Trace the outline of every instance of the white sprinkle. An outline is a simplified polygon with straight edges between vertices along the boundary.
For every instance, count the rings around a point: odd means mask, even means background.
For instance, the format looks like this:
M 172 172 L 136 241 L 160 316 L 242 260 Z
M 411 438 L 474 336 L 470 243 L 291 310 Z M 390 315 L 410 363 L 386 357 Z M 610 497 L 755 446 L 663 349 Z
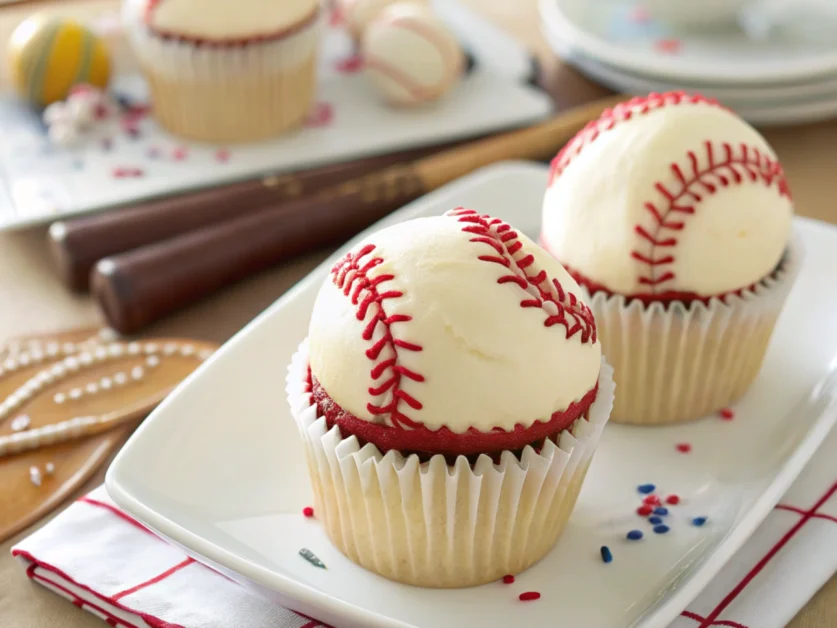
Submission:
M 75 353 L 76 349 L 76 345 L 72 343 L 64 343 L 62 346 L 62 350 L 64 354 L 70 354 Z
M 12 420 L 11 425 L 11 429 L 16 432 L 21 431 L 28 428 L 31 423 L 31 418 L 27 415 L 19 415 Z
M 54 395 L 53 400 L 56 404 L 63 404 L 66 400 L 67 398 L 65 393 L 63 393 L 59 392 Z
M 144 347 L 144 350 L 146 354 L 153 354 L 158 352 L 159 348 L 155 343 L 146 343 Z
M 177 345 L 173 344 L 174 343 L 170 343 L 165 345 L 163 349 L 163 353 L 166 355 L 172 355 L 177 352 Z
M 74 388 L 70 390 L 69 394 L 69 398 L 75 400 L 80 398 L 83 394 L 83 393 L 82 389 L 78 388 Z
M 94 356 L 96 360 L 101 361 L 107 359 L 108 355 L 108 349 L 104 347 L 98 347 L 94 352 Z
M 47 475 L 52 475 L 55 471 L 55 467 L 54 463 L 50 462 L 47 462 L 45 466 L 45 470 Z
M 109 390 L 112 386 L 113 382 L 112 381 L 109 377 L 104 377 L 100 380 L 99 384 L 100 388 L 104 390 Z
M 38 381 L 41 385 L 50 383 L 54 380 L 54 376 L 52 374 L 49 370 L 45 370 L 40 372 L 36 377 L 36 381 Z
M 98 387 L 97 383 L 93 382 L 89 383 L 85 386 L 85 392 L 89 394 L 94 394 L 98 392 Z
M 80 363 L 78 358 L 74 357 L 70 357 L 65 360 L 65 368 L 70 371 L 77 371 L 80 367 Z
M 160 358 L 155 355 L 150 355 L 146 360 L 146 362 L 147 366 L 152 368 L 158 366 L 160 362 Z
M 184 345 L 181 349 L 180 351 L 181 355 L 187 357 L 193 355 L 195 352 L 195 347 L 192 345 Z
M 131 369 L 131 377 L 135 380 L 139 380 L 143 378 L 144 374 L 144 369 L 140 366 L 136 366 Z
M 130 355 L 136 355 L 140 353 L 142 349 L 141 345 L 137 342 L 133 342 L 129 344 L 127 348 Z
M 82 364 L 86 366 L 93 364 L 94 360 L 93 356 L 88 352 L 82 352 L 78 357 L 78 361 Z
M 66 371 L 65 367 L 61 364 L 54 364 L 50 369 L 50 373 L 55 377 L 62 377 Z
M 99 337 L 102 341 L 107 342 L 112 342 L 118 339 L 119 337 L 118 333 L 114 330 L 110 328 L 103 328 L 99 333 Z
M 43 352 L 39 349 L 36 349 L 31 352 L 30 356 L 33 362 L 38 363 L 36 362 L 41 362 L 44 358 L 45 357 Z
M 18 365 L 16 361 L 12 359 L 8 359 L 3 362 L 3 366 L 5 370 L 10 371 L 14 371 L 16 370 Z
M 113 380 L 116 385 L 124 385 L 127 381 L 127 375 L 123 372 L 118 372 L 113 376 Z
M 32 466 L 29 468 L 30 480 L 35 486 L 41 486 L 42 480 L 41 473 L 37 466 Z
M 30 362 L 30 357 L 27 353 L 23 353 L 18 356 L 17 360 L 19 364 L 23 366 L 27 366 Z
M 16 405 L 31 398 L 34 391 L 30 388 L 26 387 L 22 387 L 13 395 L 9 397 L 9 399 L 16 398 Z
M 47 356 L 54 357 L 59 353 L 60 349 L 60 344 L 53 342 L 47 344 L 45 351 Z
M 123 355 L 124 351 L 123 345 L 115 343 L 108 346 L 108 352 L 111 357 L 119 357 Z

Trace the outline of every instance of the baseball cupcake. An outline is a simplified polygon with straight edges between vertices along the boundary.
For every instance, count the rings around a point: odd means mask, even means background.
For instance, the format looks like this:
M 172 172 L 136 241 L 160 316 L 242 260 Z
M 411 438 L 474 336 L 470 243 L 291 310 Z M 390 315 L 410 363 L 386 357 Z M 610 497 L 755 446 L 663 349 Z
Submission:
M 715 412 L 739 398 L 756 378 L 774 326 L 799 267 L 801 251 L 791 235 L 792 201 L 786 178 L 773 150 L 756 130 L 713 100 L 678 92 L 631 99 L 586 126 L 554 159 L 543 208 L 542 245 L 564 265 L 586 292 L 597 322 L 603 348 L 614 369 L 618 390 L 613 412 L 613 421 L 653 424 L 690 420 Z
M 318 515 L 334 545 L 355 563 L 393 580 L 427 587 L 462 587 L 482 584 L 525 569 L 549 552 L 569 516 L 611 408 L 613 393 L 611 369 L 603 363 L 593 316 L 580 297 L 578 286 L 557 262 L 505 222 L 459 208 L 439 217 L 418 219 L 384 229 L 357 245 L 332 268 L 316 300 L 307 338 L 290 364 L 287 394 L 305 446 Z
M 173 133 L 197 140 L 219 142 L 250 141 L 269 137 L 300 124 L 310 108 L 315 88 L 320 9 L 318 0 L 289 0 L 276 3 L 259 0 L 125 0 L 123 15 L 127 33 L 150 86 L 156 119 Z

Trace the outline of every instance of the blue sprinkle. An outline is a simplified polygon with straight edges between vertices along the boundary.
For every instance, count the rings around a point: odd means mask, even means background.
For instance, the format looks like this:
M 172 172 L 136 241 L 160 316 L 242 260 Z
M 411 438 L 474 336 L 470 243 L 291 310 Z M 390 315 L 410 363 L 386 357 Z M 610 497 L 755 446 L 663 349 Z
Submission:
M 604 563 L 608 563 L 612 562 L 613 558 L 611 550 L 606 546 L 602 546 L 600 550 L 601 556 Z
M 656 525 L 653 529 L 655 533 L 659 534 L 663 534 L 668 532 L 669 531 L 669 527 L 665 525 Z
M 639 540 L 643 538 L 643 534 L 641 530 L 631 530 L 626 535 L 627 539 L 632 540 Z
M 692 523 L 693 525 L 698 527 L 702 526 L 706 523 L 707 519 L 707 517 L 696 517 L 692 519 Z
M 649 494 L 655 491 L 656 487 L 652 484 L 644 484 L 637 487 L 638 492 L 645 494 Z
M 662 524 L 663 521 L 661 517 L 657 516 L 650 516 L 648 520 L 651 524 L 655 525 Z
M 665 516 L 669 514 L 669 512 L 667 508 L 663 507 L 658 507 L 653 511 L 655 515 Z

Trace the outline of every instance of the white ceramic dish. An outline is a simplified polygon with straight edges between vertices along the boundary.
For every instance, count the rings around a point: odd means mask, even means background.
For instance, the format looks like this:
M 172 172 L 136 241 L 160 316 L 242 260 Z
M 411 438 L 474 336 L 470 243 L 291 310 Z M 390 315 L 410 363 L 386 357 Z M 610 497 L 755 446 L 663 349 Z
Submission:
M 304 335 L 315 294 L 333 261 L 327 261 L 218 351 L 147 419 L 116 458 L 106 477 L 107 490 L 122 508 L 194 556 L 275 601 L 335 626 L 446 627 L 460 626 L 557 625 L 589 628 L 662 627 L 674 619 L 742 544 L 791 483 L 837 419 L 832 387 L 812 403 L 803 401 L 837 352 L 837 292 L 825 289 L 837 274 L 837 229 L 799 218 L 795 223 L 806 248 L 805 264 L 778 328 L 759 379 L 739 405 L 733 422 L 713 417 L 688 425 L 647 430 L 611 424 L 606 430 L 575 512 L 555 549 L 538 565 L 518 576 L 515 585 L 492 584 L 465 590 L 426 590 L 393 583 L 358 568 L 331 547 L 317 521 L 303 518 L 300 510 L 313 501 L 296 427 L 286 406 L 283 382 L 287 363 Z M 511 221 L 531 235 L 537 233 L 546 166 L 510 162 L 491 167 L 438 190 L 384 220 L 384 224 L 439 213 L 460 203 Z M 656 536 L 634 511 L 639 502 L 637 484 L 655 482 L 663 492 L 676 492 L 684 499 L 669 515 L 670 533 Z M 329 568 L 319 570 L 297 555 L 302 547 L 311 549 Z M 523 604 L 516 596 L 527 589 L 542 592 L 540 601 Z M 647 537 L 639 543 L 623 538 L 630 528 L 643 528 Z M 611 546 L 615 560 L 606 566 L 598 556 L 600 545 Z M 710 517 L 701 529 L 688 522 L 696 514 Z M 689 441 L 693 452 L 683 455 L 674 446 Z
M 778 36 L 761 40 L 750 37 L 741 29 L 731 28 L 706 34 L 678 31 L 642 14 L 641 4 L 632 0 L 603 0 L 595 2 L 584 0 L 539 0 L 541 19 L 569 46 L 605 63 L 639 73 L 675 81 L 700 81 L 744 85 L 773 82 L 799 81 L 834 73 L 837 69 L 837 54 L 829 41 L 816 41 L 800 36 Z M 676 53 L 660 51 L 659 42 L 676 40 L 678 45 Z

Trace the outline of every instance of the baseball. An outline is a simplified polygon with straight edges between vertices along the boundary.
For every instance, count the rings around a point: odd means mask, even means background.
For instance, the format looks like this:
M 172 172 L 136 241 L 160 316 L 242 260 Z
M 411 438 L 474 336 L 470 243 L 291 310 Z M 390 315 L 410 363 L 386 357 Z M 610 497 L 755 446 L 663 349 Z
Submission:
M 385 9 L 389 6 L 398 3 L 404 3 L 406 0 L 338 0 L 338 6 L 344 17 L 348 31 L 356 41 L 360 41 L 363 33 L 370 22 L 374 19 Z M 429 6 L 429 0 L 408 0 L 413 3 Z
M 543 208 L 542 244 L 583 283 L 619 294 L 658 296 L 678 294 L 714 296 L 745 288 L 773 273 L 783 255 L 789 238 L 793 208 L 786 178 L 774 151 L 756 130 L 719 103 L 701 96 L 674 92 L 633 99 L 607 111 L 584 128 L 554 159 Z M 579 237 L 595 233 L 595 239 Z
M 398 106 L 411 106 L 438 99 L 458 81 L 463 71 L 465 60 L 463 52 L 456 39 L 443 22 L 421 5 L 403 3 L 390 6 L 368 25 L 363 35 L 361 50 L 369 80 L 387 103 Z
M 581 298 L 577 284 L 553 258 L 505 222 L 461 208 L 438 217 L 416 219 L 381 230 L 360 243 L 335 266 L 316 298 L 309 330 L 310 372 L 332 401 L 365 425 L 396 428 L 387 432 L 387 448 L 469 454 L 462 447 L 491 451 L 471 430 L 498 438 L 521 439 L 525 442 L 503 443 L 510 449 L 534 440 L 526 431 L 536 425 L 546 426 L 551 419 L 593 394 L 601 364 L 601 350 L 591 312 Z M 442 443 L 437 431 L 444 426 L 453 435 Z

